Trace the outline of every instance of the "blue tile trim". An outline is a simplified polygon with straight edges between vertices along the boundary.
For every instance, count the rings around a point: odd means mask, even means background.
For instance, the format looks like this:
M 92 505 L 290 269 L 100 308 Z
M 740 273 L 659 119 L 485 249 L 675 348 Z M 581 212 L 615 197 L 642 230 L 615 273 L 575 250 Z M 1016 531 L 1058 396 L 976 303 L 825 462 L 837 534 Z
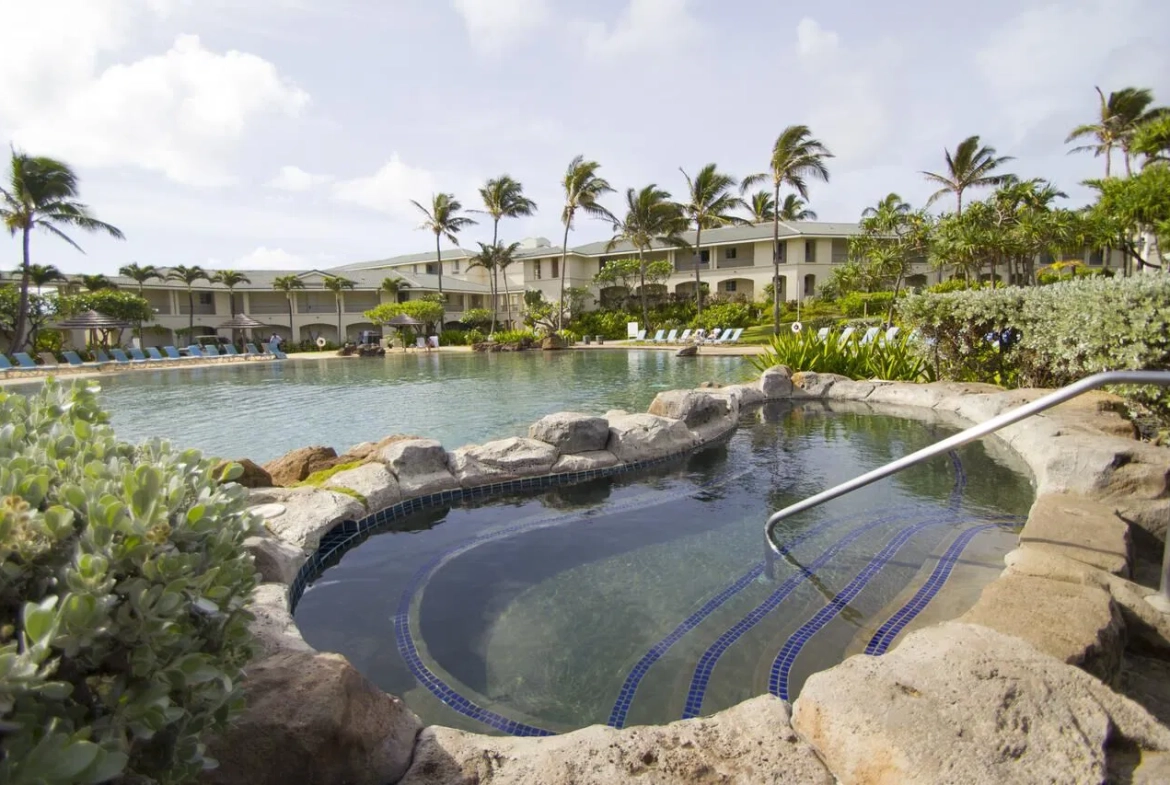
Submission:
M 944 586 L 962 553 L 972 540 L 983 532 L 998 528 L 997 523 L 972 527 L 964 531 L 950 546 L 938 562 L 928 579 L 912 598 L 881 625 L 866 646 L 865 655 L 880 655 L 885 653 L 892 642 L 901 632 L 932 600 Z

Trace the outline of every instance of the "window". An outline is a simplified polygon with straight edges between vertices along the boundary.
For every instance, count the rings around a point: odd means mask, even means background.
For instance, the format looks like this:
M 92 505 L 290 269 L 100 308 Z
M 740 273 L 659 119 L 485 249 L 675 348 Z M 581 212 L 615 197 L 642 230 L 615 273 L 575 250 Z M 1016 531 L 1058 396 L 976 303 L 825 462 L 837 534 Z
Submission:
M 804 277 L 804 297 L 810 297 L 815 294 L 816 276 L 812 274 L 809 274 Z
M 425 273 L 429 275 L 434 275 L 437 273 L 436 264 L 434 263 L 425 263 Z
M 777 276 L 774 280 L 774 284 L 778 289 L 780 301 L 784 302 L 787 301 L 787 280 L 786 276 Z
M 1088 264 L 1092 266 L 1100 266 L 1104 264 L 1104 252 L 1098 248 L 1090 252 L 1089 257 Z
M 778 262 L 784 265 L 787 261 L 787 242 L 782 240 L 778 245 Z
M 198 292 L 198 305 L 213 305 L 213 293 L 209 292 Z
M 732 280 L 724 282 L 724 291 L 726 292 L 733 293 L 737 291 L 737 281 Z
M 534 278 L 538 280 L 542 278 L 542 269 L 541 271 L 542 264 L 541 260 L 538 259 L 533 261 L 534 271 Z
M 559 259 L 551 259 L 550 262 L 551 273 L 550 278 L 559 278 L 560 271 L 559 270 Z
M 731 247 L 724 250 L 724 258 L 728 260 L 733 260 L 737 258 L 737 253 L 738 249 L 735 247 Z
M 815 241 L 811 240 L 806 240 L 805 242 L 804 255 L 806 263 L 814 263 L 816 258 L 816 254 Z
M 831 263 L 845 263 L 848 259 L 848 240 L 841 238 L 832 239 Z
M 704 249 L 700 251 L 700 263 L 709 263 L 710 259 L 710 249 Z
M 458 259 L 454 259 L 452 265 L 452 272 L 456 274 L 460 272 L 460 262 Z

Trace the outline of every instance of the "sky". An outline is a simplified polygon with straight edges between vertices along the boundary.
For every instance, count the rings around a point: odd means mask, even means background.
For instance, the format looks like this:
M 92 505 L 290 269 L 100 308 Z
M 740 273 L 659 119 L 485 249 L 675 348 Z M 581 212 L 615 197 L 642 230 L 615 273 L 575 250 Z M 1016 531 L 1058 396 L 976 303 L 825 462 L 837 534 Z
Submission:
M 201 0 L 0 0 L 0 140 L 28 152 L 66 160 L 81 176 L 81 197 L 98 217 L 123 229 L 125 241 L 78 233 L 84 255 L 43 232 L 33 240 L 33 260 L 73 273 L 115 271 L 127 263 L 243 268 L 321 268 L 427 250 L 434 245 L 410 199 L 427 202 L 434 191 L 453 192 L 467 208 L 480 207 L 477 188 L 488 178 L 508 172 L 540 206 L 536 217 L 501 224 L 502 240 L 543 236 L 560 245 L 561 177 L 575 154 L 594 159 L 617 190 L 606 203 L 617 211 L 626 188 L 655 183 L 681 198 L 684 176 L 710 162 L 739 177 L 765 169 L 772 143 L 786 125 L 803 123 L 833 152 L 830 182 L 813 184 L 809 204 L 823 220 L 849 222 L 891 190 L 918 206 L 933 192 L 919 172 L 942 169 L 944 152 L 972 133 L 1014 160 L 1011 172 L 1053 180 L 1077 207 L 1089 198 L 1080 181 L 1103 174 L 1103 159 L 1067 154 L 1067 131 L 1097 115 L 1096 84 L 1107 92 L 1129 85 L 1152 88 L 1161 103 L 1170 103 L 1170 4 L 1162 0 L 1019 0 L 790 3 L 774 0 Z M 607 238 L 608 225 L 579 219 L 569 245 Z M 490 221 L 461 234 L 461 246 L 492 239 Z M 9 270 L 20 262 L 19 241 L 6 237 L 2 242 Z

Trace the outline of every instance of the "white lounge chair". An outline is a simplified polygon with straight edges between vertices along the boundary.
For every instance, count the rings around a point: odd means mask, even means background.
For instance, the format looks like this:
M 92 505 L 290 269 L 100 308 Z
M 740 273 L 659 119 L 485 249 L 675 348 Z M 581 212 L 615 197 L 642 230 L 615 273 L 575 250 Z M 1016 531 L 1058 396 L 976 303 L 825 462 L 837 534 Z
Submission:
M 840 341 L 844 342 L 848 340 L 853 336 L 856 331 L 855 327 L 846 327 L 842 332 L 840 336 Z
M 635 341 L 643 341 L 646 339 L 647 331 L 645 330 L 640 330 L 636 336 Z
M 692 341 L 695 343 L 701 343 L 705 341 L 706 335 L 706 331 L 701 328 L 695 331 L 692 337 Z
M 873 342 L 877 338 L 880 328 L 878 327 L 872 327 L 867 329 L 860 342 L 861 345 L 867 345 Z
M 720 342 L 728 344 L 735 344 L 739 342 L 741 336 L 744 331 L 744 328 L 736 328 L 728 334 L 726 334 Z
M 425 337 L 419 335 L 416 339 L 416 349 L 427 349 L 426 341 Z
M 895 340 L 900 331 L 900 327 L 894 326 L 889 328 L 886 332 L 884 336 L 884 342 L 891 342 Z
M 706 338 L 704 342 L 710 344 L 717 343 L 719 336 L 723 333 L 723 328 L 714 328 L 711 332 Z
M 665 335 L 666 331 L 663 329 L 659 329 L 653 339 L 653 343 L 665 343 Z
M 678 335 L 678 329 L 671 329 L 668 334 L 665 340 L 666 343 L 671 344 L 676 343 Z
M 688 343 L 692 330 L 687 328 L 681 335 L 678 340 L 679 343 Z
M 826 340 L 828 336 L 830 331 L 830 327 L 824 327 L 817 331 L 816 337 L 818 341 L 822 341 Z

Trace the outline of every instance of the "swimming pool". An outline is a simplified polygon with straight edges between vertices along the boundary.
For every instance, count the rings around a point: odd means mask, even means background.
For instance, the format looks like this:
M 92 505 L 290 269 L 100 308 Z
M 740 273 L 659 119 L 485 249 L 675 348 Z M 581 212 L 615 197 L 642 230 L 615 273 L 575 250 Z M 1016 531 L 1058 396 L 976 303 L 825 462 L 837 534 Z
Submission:
M 101 378 L 101 400 L 120 438 L 134 442 L 158 436 L 220 457 L 247 457 L 262 463 L 304 445 L 330 445 L 340 452 L 354 444 L 400 433 L 436 439 L 449 448 L 525 433 L 533 419 L 559 410 L 601 414 L 616 407 L 642 412 L 661 390 L 693 387 L 709 379 L 732 384 L 757 375 L 743 357 L 675 358 L 672 351 L 591 351 L 496 353 L 390 353 L 384 358 L 329 358 L 275 362 L 236 363 L 192 369 L 142 369 Z
M 575 485 L 411 513 L 337 557 L 301 596 L 295 617 L 307 641 L 319 650 L 341 652 L 382 688 L 403 698 L 426 722 L 480 731 L 542 736 L 598 723 L 621 727 L 709 714 L 766 691 L 793 699 L 808 676 L 862 650 L 880 655 L 909 628 L 961 614 L 999 572 L 1033 497 L 1024 464 L 994 444 L 977 443 L 784 522 L 778 537 L 784 554 L 768 566 L 761 527 L 770 512 L 954 433 L 950 425 L 892 417 L 864 405 L 781 402 L 746 410 L 730 438 L 665 465 Z

